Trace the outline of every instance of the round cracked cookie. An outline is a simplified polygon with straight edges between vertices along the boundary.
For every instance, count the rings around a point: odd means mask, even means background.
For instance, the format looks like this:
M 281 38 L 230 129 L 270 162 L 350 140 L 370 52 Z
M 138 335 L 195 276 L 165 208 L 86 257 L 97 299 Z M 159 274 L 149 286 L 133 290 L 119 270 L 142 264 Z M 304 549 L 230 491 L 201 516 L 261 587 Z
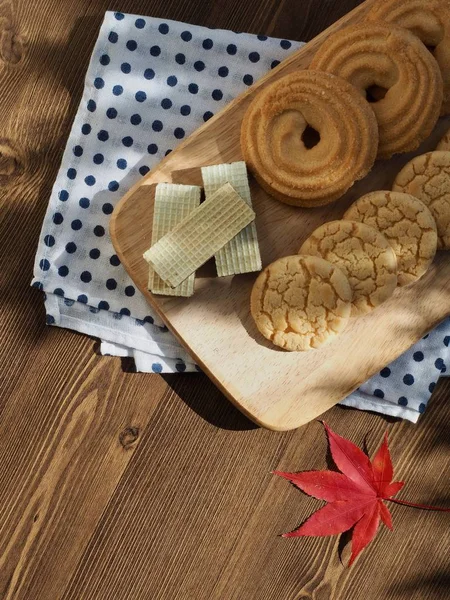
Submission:
M 393 186 L 394 191 L 408 193 L 416 197 L 427 205 L 436 222 L 438 238 L 438 249 L 450 249 L 450 152 L 440 151 L 434 151 L 416 157 L 406 164 L 396 177 Z
M 358 180 L 364 177 L 372 167 L 377 154 L 378 130 L 375 115 L 368 104 L 355 88 L 343 79 L 328 73 L 301 70 L 280 78 L 256 94 L 244 116 L 241 128 L 241 147 L 244 160 L 262 188 L 279 201 L 296 206 L 313 207 L 327 204 L 339 198 Z
M 436 149 L 438 151 L 450 151 L 450 128 L 444 135 L 440 141 Z
M 338 220 L 325 223 L 316 229 L 300 248 L 299 253 L 319 256 L 342 269 L 348 279 L 353 292 L 351 316 L 362 315 L 371 311 L 391 296 L 397 285 L 397 261 L 395 253 L 385 236 L 375 229 L 363 223 L 346 220 Z
M 351 205 L 344 215 L 344 219 L 361 222 L 378 230 L 387 238 L 397 257 L 398 269 L 398 285 L 402 286 L 410 284 L 420 278 L 428 269 L 435 255 L 437 246 L 437 237 L 436 224 L 430 211 L 425 204 L 410 194 L 387 191 L 374 191 L 363 196 Z
M 450 114 L 450 0 L 377 0 L 366 17 L 368 21 L 380 21 L 392 23 L 409 30 L 413 33 L 425 44 L 436 60 L 440 68 L 444 83 L 444 97 L 441 111 L 441 115 Z
M 394 154 L 406 152 L 416 149 L 430 134 L 436 124 L 442 106 L 443 92 L 443 85 L 441 73 L 436 61 L 420 40 L 408 30 L 386 23 L 368 22 L 346 27 L 329 36 L 323 43 L 311 62 L 311 68 L 326 71 L 344 78 L 356 87 L 361 95 L 369 101 L 377 119 L 379 132 L 378 158 L 389 158 Z
M 318 257 L 296 255 L 279 259 L 264 269 L 257 278 L 251 293 L 251 313 L 258 329 L 264 337 L 277 346 L 290 351 L 303 351 L 316 348 L 329 341 L 344 329 L 350 316 L 352 292 L 347 278 L 339 268 Z

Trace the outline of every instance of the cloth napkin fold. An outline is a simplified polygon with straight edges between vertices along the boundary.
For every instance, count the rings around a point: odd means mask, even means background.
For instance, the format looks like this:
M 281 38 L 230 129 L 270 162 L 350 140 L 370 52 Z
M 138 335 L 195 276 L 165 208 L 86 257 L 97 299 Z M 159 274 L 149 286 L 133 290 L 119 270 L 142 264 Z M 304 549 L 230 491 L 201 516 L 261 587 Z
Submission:
M 47 324 L 71 329 L 100 338 L 102 354 L 134 357 L 137 370 L 147 372 L 181 372 L 198 370 L 191 357 L 178 343 L 133 284 L 114 251 L 108 232 L 108 222 L 115 205 L 123 194 L 187 136 L 302 44 L 297 42 L 195 26 L 182 23 L 107 11 L 87 71 L 84 90 L 51 195 L 38 246 L 32 285 L 46 292 Z M 391 365 L 384 369 L 343 402 L 356 408 L 367 409 L 416 421 L 425 407 L 434 385 L 450 360 L 450 320 L 447 320 Z

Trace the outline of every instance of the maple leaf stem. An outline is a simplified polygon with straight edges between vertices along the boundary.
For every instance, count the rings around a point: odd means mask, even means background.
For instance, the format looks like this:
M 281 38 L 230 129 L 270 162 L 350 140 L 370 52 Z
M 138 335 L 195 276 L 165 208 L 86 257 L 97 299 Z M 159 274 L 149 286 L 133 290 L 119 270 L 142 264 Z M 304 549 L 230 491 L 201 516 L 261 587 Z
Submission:
M 392 502 L 398 504 L 407 506 L 426 510 L 446 512 L 450 512 L 450 508 L 439 507 L 422 504 L 414 503 L 402 500 L 391 498 L 382 498 L 386 501 Z

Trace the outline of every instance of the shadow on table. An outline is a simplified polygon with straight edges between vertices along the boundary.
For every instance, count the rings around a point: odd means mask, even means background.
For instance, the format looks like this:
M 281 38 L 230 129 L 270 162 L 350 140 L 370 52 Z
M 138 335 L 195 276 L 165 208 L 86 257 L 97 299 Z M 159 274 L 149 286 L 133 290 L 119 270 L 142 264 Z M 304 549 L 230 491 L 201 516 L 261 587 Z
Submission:
M 416 592 L 420 591 L 422 595 L 419 597 L 438 598 L 448 597 L 448 592 L 450 588 L 450 575 L 447 571 L 441 570 L 437 570 L 432 573 L 422 573 L 410 581 L 399 584 L 394 584 L 389 590 L 394 598 L 405 598 L 418 597 Z
M 228 430 L 242 431 L 255 429 L 259 427 L 246 417 L 236 408 L 232 404 L 204 374 L 198 373 L 180 374 L 176 374 L 167 374 L 162 376 L 171 389 L 176 393 L 179 398 L 201 417 L 216 427 Z

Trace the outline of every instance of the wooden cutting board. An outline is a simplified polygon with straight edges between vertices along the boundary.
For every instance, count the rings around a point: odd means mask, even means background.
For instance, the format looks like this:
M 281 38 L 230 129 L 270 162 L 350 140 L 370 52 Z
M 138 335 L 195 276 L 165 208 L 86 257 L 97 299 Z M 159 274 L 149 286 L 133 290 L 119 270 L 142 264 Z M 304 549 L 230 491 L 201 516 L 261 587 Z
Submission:
M 253 96 L 266 85 L 294 70 L 307 68 L 316 50 L 329 34 L 349 24 L 361 21 L 373 2 L 368 0 L 287 59 L 188 138 L 124 196 L 113 213 L 110 226 L 112 240 L 122 263 L 138 287 L 171 330 L 203 369 L 230 400 L 254 422 L 274 430 L 293 429 L 313 419 L 337 403 L 371 376 L 397 357 L 440 321 L 450 314 L 450 253 L 439 253 L 427 275 L 411 286 L 397 289 L 392 298 L 370 314 L 351 321 L 346 330 L 332 343 L 318 350 L 302 353 L 290 353 L 277 349 L 259 335 L 249 314 L 249 295 L 257 273 L 218 279 L 211 268 L 205 267 L 197 274 L 195 295 L 189 299 L 154 296 L 147 290 L 148 267 L 141 254 L 150 246 L 155 185 L 160 182 L 169 182 L 202 185 L 200 166 L 242 160 L 239 138 L 242 117 Z M 370 190 L 389 189 L 397 172 L 414 155 L 434 149 L 439 138 L 450 124 L 450 120 L 441 120 L 430 139 L 417 152 L 377 163 L 371 173 L 334 204 L 316 209 L 303 209 L 287 206 L 271 198 L 251 179 L 251 190 L 262 257 L 264 266 L 280 257 L 296 253 L 301 244 L 320 223 L 341 217 L 351 202 Z

